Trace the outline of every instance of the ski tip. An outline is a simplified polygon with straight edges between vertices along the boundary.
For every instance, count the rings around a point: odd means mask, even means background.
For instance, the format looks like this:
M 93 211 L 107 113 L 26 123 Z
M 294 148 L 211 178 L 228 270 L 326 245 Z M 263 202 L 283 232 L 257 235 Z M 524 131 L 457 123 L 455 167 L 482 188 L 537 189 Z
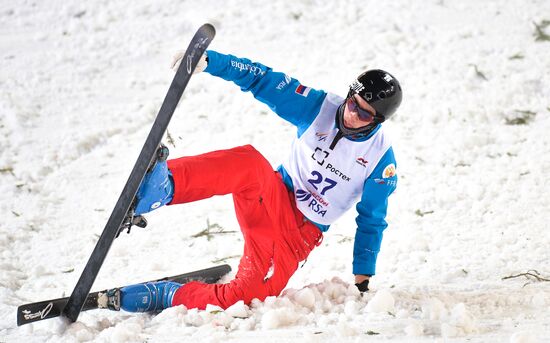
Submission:
M 212 24 L 208 23 L 206 23 L 201 26 L 200 30 L 204 30 L 208 32 L 211 36 L 215 36 L 216 32 L 215 28 Z

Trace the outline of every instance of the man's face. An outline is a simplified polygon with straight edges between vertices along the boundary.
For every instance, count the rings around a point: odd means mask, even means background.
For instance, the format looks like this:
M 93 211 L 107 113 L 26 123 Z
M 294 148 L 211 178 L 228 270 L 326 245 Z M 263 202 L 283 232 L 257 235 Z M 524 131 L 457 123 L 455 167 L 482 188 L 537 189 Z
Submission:
M 355 129 L 363 127 L 373 122 L 376 112 L 374 108 L 358 95 L 354 93 L 347 97 L 344 109 L 343 120 L 345 127 L 351 129 Z

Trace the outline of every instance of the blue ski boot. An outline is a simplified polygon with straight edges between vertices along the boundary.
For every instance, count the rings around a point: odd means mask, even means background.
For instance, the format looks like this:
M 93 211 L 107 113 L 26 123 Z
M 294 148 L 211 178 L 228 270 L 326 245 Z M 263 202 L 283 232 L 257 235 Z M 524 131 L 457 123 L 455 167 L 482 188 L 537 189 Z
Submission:
M 128 312 L 141 312 L 160 311 L 172 306 L 172 300 L 176 291 L 180 288 L 181 284 L 169 281 L 161 281 L 157 282 L 148 282 L 109 290 L 104 294 L 101 308 L 108 308 L 113 310 L 117 310 L 121 309 Z
M 168 169 L 166 161 L 158 161 L 152 170 L 146 174 L 140 186 L 136 195 L 137 202 L 135 210 L 136 215 L 147 213 L 171 202 L 174 194 L 174 183 L 171 171 Z

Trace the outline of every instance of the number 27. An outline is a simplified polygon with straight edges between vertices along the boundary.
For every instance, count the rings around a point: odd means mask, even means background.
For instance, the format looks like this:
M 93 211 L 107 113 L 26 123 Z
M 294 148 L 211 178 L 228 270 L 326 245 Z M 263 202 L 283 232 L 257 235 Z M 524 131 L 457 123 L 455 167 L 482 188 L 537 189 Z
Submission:
M 337 182 L 333 180 L 328 178 L 324 178 L 321 173 L 317 172 L 318 171 L 313 171 L 312 174 L 313 178 L 307 180 L 316 190 L 320 189 L 317 186 L 324 182 L 328 184 L 322 189 L 320 193 L 321 195 L 325 195 L 326 192 L 331 189 L 337 185 Z

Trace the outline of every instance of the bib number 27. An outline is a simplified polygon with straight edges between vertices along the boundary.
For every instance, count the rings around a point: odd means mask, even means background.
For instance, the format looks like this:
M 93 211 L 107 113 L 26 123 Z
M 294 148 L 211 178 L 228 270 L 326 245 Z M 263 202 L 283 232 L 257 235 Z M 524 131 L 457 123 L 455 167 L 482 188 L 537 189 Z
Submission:
M 318 191 L 321 186 L 322 188 L 319 194 L 324 195 L 329 190 L 333 188 L 337 185 L 337 182 L 329 178 L 325 178 L 322 174 L 316 171 L 312 171 L 312 178 L 308 179 L 308 182 Z

